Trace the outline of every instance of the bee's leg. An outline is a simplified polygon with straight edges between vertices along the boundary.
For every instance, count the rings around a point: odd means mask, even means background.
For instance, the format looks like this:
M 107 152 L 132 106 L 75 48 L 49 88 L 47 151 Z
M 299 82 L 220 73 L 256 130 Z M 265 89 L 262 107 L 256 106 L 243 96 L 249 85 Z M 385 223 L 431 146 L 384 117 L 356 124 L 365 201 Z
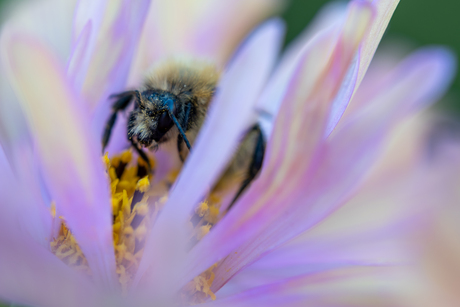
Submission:
M 130 141 L 133 147 L 142 159 L 147 163 L 149 171 L 151 168 L 150 162 L 147 156 L 143 150 L 139 148 L 137 143 L 135 143 L 133 139 L 130 139 Z
M 112 99 L 116 99 L 112 107 L 112 113 L 106 125 L 103 136 L 102 141 L 102 151 L 103 153 L 110 139 L 111 133 L 116 121 L 118 112 L 124 110 L 129 104 L 133 99 L 135 92 L 133 91 L 127 91 L 117 94 L 111 95 L 110 98 Z
M 182 154 L 183 142 L 183 138 L 181 134 L 179 132 L 177 140 L 177 145 L 179 156 L 182 162 L 182 164 L 185 160 L 185 159 Z M 191 109 L 191 105 L 189 102 L 186 107 L 183 123 L 183 127 L 184 126 L 186 131 L 188 130 L 188 126 L 190 113 Z
M 261 130 L 259 125 L 257 124 L 247 133 L 251 133 L 252 131 L 256 131 L 257 135 L 256 141 L 256 145 L 253 153 L 251 162 L 248 169 L 245 180 L 242 183 L 240 187 L 232 201 L 226 210 L 230 210 L 230 209 L 241 195 L 251 183 L 258 174 L 262 166 L 263 161 L 264 157 L 265 147 L 265 141 Z

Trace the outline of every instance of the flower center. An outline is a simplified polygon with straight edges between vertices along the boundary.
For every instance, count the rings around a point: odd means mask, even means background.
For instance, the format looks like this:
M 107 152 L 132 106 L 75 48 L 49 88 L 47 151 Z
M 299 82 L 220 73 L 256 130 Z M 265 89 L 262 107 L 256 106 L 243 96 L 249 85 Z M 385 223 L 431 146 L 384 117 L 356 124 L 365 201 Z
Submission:
M 147 232 L 151 228 L 167 199 L 168 191 L 178 175 L 178 171 L 171 171 L 166 178 L 152 186 L 150 182 L 153 178 L 155 161 L 151 159 L 150 163 L 153 167 L 152 171 L 148 170 L 146 163 L 140 157 L 135 162 L 130 151 L 125 151 L 120 155 L 109 158 L 107 154 L 103 157 L 105 164 L 110 185 L 113 220 L 113 241 L 116 264 L 116 271 L 123 293 L 126 293 L 133 280 L 143 254 Z M 59 230 L 50 243 L 51 251 L 65 263 L 91 276 L 91 270 L 85 257 L 71 231 L 66 224 L 64 216 L 56 218 L 56 212 L 54 202 L 51 207 L 51 214 L 60 225 Z M 208 199 L 199 205 L 190 220 L 190 244 L 195 244 L 207 234 L 219 218 L 220 197 L 211 194 Z M 214 276 L 214 265 L 187 284 L 182 291 L 182 296 L 187 297 L 187 301 L 197 303 L 205 301 L 209 297 L 215 300 L 215 295 L 210 289 Z

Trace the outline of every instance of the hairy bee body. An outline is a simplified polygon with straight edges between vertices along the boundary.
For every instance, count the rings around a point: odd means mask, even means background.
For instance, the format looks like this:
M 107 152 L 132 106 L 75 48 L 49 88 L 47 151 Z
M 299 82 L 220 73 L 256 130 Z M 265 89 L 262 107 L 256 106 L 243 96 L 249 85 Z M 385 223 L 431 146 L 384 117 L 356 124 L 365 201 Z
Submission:
M 180 159 L 184 161 L 204 121 L 219 79 L 219 73 L 213 65 L 203 62 L 179 61 L 175 60 L 164 63 L 157 67 L 149 74 L 140 90 L 129 91 L 111 96 L 116 99 L 113 109 L 113 113 L 107 124 L 106 130 L 103 137 L 103 148 L 107 145 L 118 112 L 125 109 L 131 101 L 136 101 L 134 109 L 130 112 L 128 122 L 128 138 L 141 157 L 148 162 L 147 157 L 140 147 L 156 148 L 161 144 L 173 139 L 177 139 L 177 147 Z M 224 190 L 239 183 L 241 187 L 236 196 L 235 200 L 254 178 L 260 168 L 265 147 L 261 132 L 257 126 L 249 131 L 224 174 L 215 186 L 215 190 Z

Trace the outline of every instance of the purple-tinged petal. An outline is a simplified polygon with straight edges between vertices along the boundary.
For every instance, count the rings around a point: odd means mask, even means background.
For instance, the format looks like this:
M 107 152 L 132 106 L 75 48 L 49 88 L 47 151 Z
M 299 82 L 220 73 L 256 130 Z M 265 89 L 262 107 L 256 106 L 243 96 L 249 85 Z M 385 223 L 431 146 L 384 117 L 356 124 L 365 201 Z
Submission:
M 98 30 L 102 25 L 103 19 L 107 5 L 107 0 L 92 1 L 90 0 L 78 0 L 76 5 L 75 10 L 73 21 L 73 28 L 72 39 L 75 45 L 81 35 L 85 31 L 89 22 L 91 23 L 94 30 L 95 31 L 93 35 L 94 37 L 98 34 Z
M 45 248 L 49 248 L 49 243 L 52 227 L 52 218 L 49 209 L 49 204 L 44 203 L 37 178 L 38 172 L 31 150 L 26 150 L 27 142 L 21 147 L 13 148 L 12 152 L 14 160 L 10 162 L 6 161 L 6 157 L 0 147 L 0 174 L 2 174 L 0 181 L 0 208 L 1 212 L 0 216 L 0 232 L 5 233 L 11 233 L 11 237 L 16 237 L 19 242 L 21 238 L 28 236 L 40 244 Z
M 22 305 L 59 307 L 64 306 L 74 307 L 85 306 L 100 306 L 105 304 L 101 301 L 102 294 L 101 290 L 90 284 L 89 280 L 79 273 L 66 265 L 60 260 L 41 246 L 31 240 L 25 238 L 20 241 L 13 241 L 7 237 L 10 233 L 2 233 L 0 236 L 0 264 L 0 298 L 13 303 Z
M 108 185 L 99 153 L 97 142 L 91 137 L 86 115 L 78 97 L 74 92 L 71 85 L 67 83 L 65 71 L 46 47 L 32 38 L 26 36 L 12 35 L 6 41 L 4 59 L 9 65 L 8 73 L 27 114 L 35 139 L 42 172 L 51 196 L 56 202 L 58 211 L 64 215 L 67 223 L 78 241 L 88 261 L 96 280 L 109 286 L 114 286 L 115 278 L 115 263 L 112 239 L 112 226 Z
M 259 109 L 273 116 L 278 113 L 279 108 L 287 91 L 289 83 L 293 76 L 298 66 L 305 48 L 307 48 L 313 38 L 329 28 L 340 25 L 344 20 L 346 16 L 346 4 L 334 2 L 325 5 L 308 27 L 292 42 L 288 45 L 281 58 L 274 72 L 270 78 L 259 99 L 257 106 Z
M 369 103 L 369 108 L 337 128 L 336 132 L 330 137 L 322 150 L 322 155 L 316 160 L 311 174 L 299 180 L 298 190 L 284 199 L 270 199 L 267 204 L 289 206 L 278 214 L 278 219 L 266 225 L 264 231 L 259 233 L 254 241 L 248 241 L 237 250 L 237 257 L 231 254 L 216 271 L 216 279 L 218 283 L 222 275 L 228 277 L 251 259 L 255 259 L 266 251 L 291 238 L 318 223 L 336 209 L 357 186 L 379 156 L 381 146 L 388 132 L 398 121 L 436 99 L 450 80 L 453 62 L 452 55 L 444 50 L 437 49 L 430 51 L 423 51 L 410 58 L 388 76 L 386 86 L 381 88 L 380 94 Z M 268 213 L 260 212 L 259 218 L 264 218 Z M 227 243 L 238 239 L 229 237 Z M 244 235 L 249 231 L 246 227 Z M 225 219 L 215 229 L 225 222 Z
M 280 46 L 284 27 L 280 20 L 273 20 L 264 24 L 250 37 L 248 41 L 238 53 L 233 61 L 231 66 L 221 79 L 218 92 L 213 102 L 206 120 L 195 143 L 194 148 L 186 163 L 165 207 L 154 228 L 152 236 L 145 249 L 143 260 L 139 272 L 145 270 L 147 265 L 155 264 L 164 266 L 168 261 L 163 262 L 158 260 L 161 256 L 157 253 L 174 254 L 166 251 L 172 247 L 160 248 L 162 240 L 168 233 L 168 243 L 174 242 L 179 254 L 184 250 L 178 240 L 172 239 L 171 234 L 184 233 L 192 209 L 209 190 L 223 169 L 237 147 L 241 134 L 249 127 L 253 114 L 253 108 L 257 98 L 270 72 Z M 200 165 L 200 170 L 196 169 L 196 165 Z M 151 256 L 155 249 L 155 256 Z
M 393 155 L 386 155 L 377 168 L 373 168 L 372 176 L 353 198 L 313 228 L 266 255 L 234 276 L 219 292 L 226 293 L 274 282 L 279 279 L 297 276 L 308 273 L 351 264 L 370 265 L 392 265 L 409 263 L 412 255 L 412 250 L 403 238 L 412 235 L 414 230 L 418 229 L 426 216 L 427 208 L 419 202 L 410 201 L 420 186 L 420 179 L 426 177 L 426 170 L 419 164 L 425 162 L 419 153 L 421 141 L 424 135 L 420 130 L 420 120 L 411 120 L 409 126 L 394 132 L 394 136 L 399 139 L 402 132 L 403 138 L 392 145 L 392 151 L 399 155 L 407 150 L 404 143 L 411 142 L 412 154 L 403 154 L 403 161 L 395 160 Z M 413 164 L 412 159 L 419 162 Z M 389 167 L 388 163 L 396 164 Z
M 299 192 L 299 185 L 304 181 L 304 177 L 315 169 L 315 158 L 318 154 L 318 149 L 323 141 L 323 137 L 331 104 L 350 65 L 361 40 L 365 33 L 366 25 L 372 20 L 372 6 L 364 2 L 351 2 L 348 17 L 338 41 L 335 29 L 326 32 L 316 38 L 306 50 L 301 64 L 298 68 L 275 124 L 275 128 L 267 147 L 267 155 L 259 178 L 235 206 L 191 252 L 189 268 L 186 272 L 186 279 L 192 278 L 214 263 L 227 255 L 231 251 L 244 242 L 249 242 L 243 245 L 253 247 L 258 238 L 262 236 L 261 232 L 276 232 L 277 228 L 269 226 L 285 220 L 281 217 L 291 212 L 287 206 L 292 205 L 292 197 Z M 215 283 L 217 289 L 240 268 L 234 265 L 232 269 L 226 271 L 223 266 L 218 266 Z M 236 262 L 241 263 L 247 256 L 238 254 Z M 270 246 L 263 245 L 255 252 L 259 254 L 264 249 Z M 255 258 L 257 254 L 249 253 Z
M 74 85 L 77 92 L 81 91 L 87 73 L 89 68 L 91 58 L 94 52 L 98 36 L 104 19 L 107 4 L 107 0 L 92 1 L 90 0 L 79 0 L 76 6 L 73 24 L 73 44 L 71 53 L 68 64 L 67 71 L 69 78 Z
M 376 17 L 370 27 L 369 32 L 362 44 L 360 52 L 361 53 L 361 57 L 359 65 L 359 70 L 357 84 L 357 88 L 358 88 L 367 71 L 376 50 L 386 29 L 391 18 L 396 8 L 399 3 L 399 0 L 371 0 L 372 4 L 376 7 Z
M 16 31 L 29 34 L 42 39 L 52 48 L 57 52 L 61 60 L 66 60 L 69 54 L 71 43 L 71 39 L 72 17 L 74 12 L 75 0 L 47 0 L 45 1 L 12 1 L 11 11 L 1 30 L 2 36 L 13 29 Z M 0 137 L 7 155 L 10 156 L 10 145 L 14 142 L 27 142 L 27 129 L 25 120 L 14 92 L 6 78 L 3 67 L 0 65 L 1 74 L 0 79 Z M 53 15 L 53 19 L 48 17 Z
M 363 41 L 360 51 L 352 67 L 351 66 L 347 77 L 343 82 L 342 87 L 334 101 L 325 133 L 325 137 L 328 137 L 335 127 L 344 113 L 351 98 L 358 88 L 368 68 L 377 47 L 399 1 L 400 0 L 376 0 L 370 1 L 376 8 L 376 17 L 369 28 L 368 35 Z M 340 4 L 333 4 L 325 7 L 323 14 L 318 19 L 312 27 L 307 29 L 287 50 L 277 70 L 277 74 L 270 81 L 270 85 L 266 91 L 262 96 L 258 107 L 270 114 L 277 114 L 277 110 L 287 89 L 288 82 L 294 71 L 303 42 L 308 41 L 316 33 L 327 26 L 327 23 L 334 21 L 333 17 L 339 19 L 343 14 Z M 268 132 L 271 129 L 267 127 Z
M 282 280 L 275 283 L 251 289 L 247 291 L 223 298 L 219 297 L 214 301 L 202 305 L 204 306 L 215 307 L 220 306 L 224 307 L 229 306 L 330 306 L 357 306 L 366 307 L 384 299 L 387 303 L 396 298 L 391 296 L 392 291 L 396 291 L 402 274 L 397 270 L 384 266 L 380 267 L 362 266 L 357 265 L 313 274 L 307 274 L 298 277 Z
M 141 33 L 151 0 L 122 0 L 112 22 L 100 32 L 94 54 L 93 54 L 83 88 L 83 95 L 88 101 L 91 109 L 94 110 L 94 116 L 91 123 L 93 134 L 102 137 L 103 131 L 111 111 L 111 106 L 113 102 L 109 100 L 109 96 L 126 90 L 126 83 L 130 70 L 135 50 L 137 49 Z M 110 145 L 117 146 L 120 142 L 126 145 L 126 133 L 115 134 Z
M 49 239 L 50 232 L 47 233 L 42 222 L 43 213 L 52 218 L 39 199 L 33 198 L 30 187 L 27 183 L 21 182 L 12 171 L 6 157 L 0 147 L 0 197 L 0 299 L 27 305 L 60 306 L 80 306 L 83 302 L 87 307 L 94 300 L 97 293 L 94 288 L 90 288 L 88 281 L 49 252 L 49 244 L 44 246 L 43 242 Z
M 80 91 L 83 85 L 84 79 L 86 75 L 89 63 L 89 56 L 90 40 L 93 35 L 92 23 L 89 21 L 74 44 L 67 65 L 67 72 L 70 83 L 74 85 L 75 90 L 78 92 Z

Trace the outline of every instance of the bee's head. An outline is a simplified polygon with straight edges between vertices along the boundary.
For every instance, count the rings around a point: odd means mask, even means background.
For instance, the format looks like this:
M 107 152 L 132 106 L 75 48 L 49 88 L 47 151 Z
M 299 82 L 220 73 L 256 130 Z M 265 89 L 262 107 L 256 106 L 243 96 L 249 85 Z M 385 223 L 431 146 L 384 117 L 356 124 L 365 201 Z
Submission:
M 165 136 L 174 124 L 172 117 L 175 111 L 177 98 L 172 94 L 168 92 L 155 90 L 147 90 L 141 93 L 136 90 L 136 100 L 137 106 L 131 114 L 128 124 L 128 136 L 131 140 L 134 136 L 137 140 L 137 142 L 146 147 L 168 140 Z

